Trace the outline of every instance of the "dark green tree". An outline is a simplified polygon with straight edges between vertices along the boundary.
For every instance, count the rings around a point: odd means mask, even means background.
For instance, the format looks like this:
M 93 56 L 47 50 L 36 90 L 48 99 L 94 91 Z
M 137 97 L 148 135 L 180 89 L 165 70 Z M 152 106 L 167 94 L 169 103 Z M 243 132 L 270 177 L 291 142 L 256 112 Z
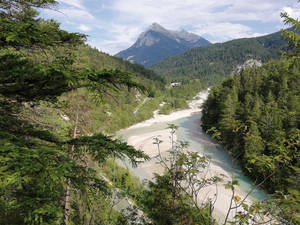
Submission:
M 88 157 L 101 164 L 108 156 L 113 154 L 122 157 L 128 157 L 135 165 L 138 160 L 147 158 L 147 156 L 124 143 L 102 134 L 96 134 L 86 137 L 79 137 L 72 135 L 68 138 L 55 135 L 49 128 L 33 120 L 26 118 L 23 112 L 26 107 L 34 107 L 39 105 L 40 101 L 55 102 L 62 93 L 82 87 L 86 87 L 101 96 L 111 89 L 117 90 L 122 86 L 143 88 L 132 80 L 129 73 L 122 72 L 118 70 L 109 70 L 99 71 L 87 69 L 75 69 L 73 66 L 76 59 L 76 48 L 84 42 L 86 36 L 75 33 L 70 33 L 60 29 L 59 24 L 52 20 L 47 21 L 37 18 L 38 14 L 34 7 L 44 8 L 53 7 L 57 1 L 49 0 L 26 0 L 14 1 L 0 1 L 0 147 L 0 224 L 69 224 L 69 213 L 66 209 L 66 199 L 69 195 L 68 188 L 92 195 L 98 191 L 107 194 L 108 190 L 105 181 L 97 175 L 95 170 L 88 165 Z
M 243 168 L 256 182 L 261 183 L 272 194 L 279 208 L 273 210 L 271 214 L 275 217 L 276 211 L 281 213 L 277 219 L 294 224 L 299 223 L 299 170 L 300 166 L 299 137 L 300 124 L 299 119 L 300 108 L 299 79 L 300 72 L 299 55 L 299 21 L 283 13 L 282 16 L 286 24 L 290 25 L 294 28 L 282 32 L 284 37 L 288 39 L 294 50 L 278 61 L 271 61 L 264 65 L 258 68 L 249 68 L 245 69 L 226 80 L 219 86 L 213 88 L 207 100 L 204 104 L 203 116 L 202 120 L 204 130 L 211 134 L 227 147 L 230 152 L 234 154 Z M 236 92 L 237 102 L 229 101 Z M 239 126 L 234 126 L 234 122 L 232 118 L 239 122 Z M 285 199 L 290 199 L 289 204 Z

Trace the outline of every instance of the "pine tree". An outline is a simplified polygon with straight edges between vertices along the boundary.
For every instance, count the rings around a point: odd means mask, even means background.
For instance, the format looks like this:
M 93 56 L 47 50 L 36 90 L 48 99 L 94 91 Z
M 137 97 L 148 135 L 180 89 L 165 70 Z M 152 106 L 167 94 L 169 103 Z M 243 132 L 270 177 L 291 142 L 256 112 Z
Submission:
M 46 126 L 26 117 L 23 109 L 37 107 L 41 101 L 54 103 L 61 94 L 81 87 L 85 87 L 101 96 L 111 89 L 118 90 L 120 86 L 144 88 L 133 81 L 129 73 L 116 70 L 108 70 L 100 71 L 88 69 L 74 69 L 73 65 L 76 58 L 76 49 L 85 41 L 85 36 L 77 33 L 70 33 L 60 29 L 59 24 L 52 20 L 46 21 L 37 17 L 38 13 L 32 7 L 52 7 L 56 2 L 52 0 L 26 0 L 18 1 L 0 1 L 0 116 L 0 224 L 48 224 L 69 223 L 68 200 L 71 189 L 88 194 L 100 192 L 104 194 L 108 191 L 106 182 L 96 174 L 95 170 L 89 167 L 87 161 L 89 157 L 99 163 L 104 162 L 107 157 L 113 154 L 122 157 L 128 157 L 134 165 L 141 159 L 148 157 L 127 144 L 99 133 L 91 136 L 77 136 L 79 115 L 75 113 L 73 135 L 68 138 L 57 136 Z

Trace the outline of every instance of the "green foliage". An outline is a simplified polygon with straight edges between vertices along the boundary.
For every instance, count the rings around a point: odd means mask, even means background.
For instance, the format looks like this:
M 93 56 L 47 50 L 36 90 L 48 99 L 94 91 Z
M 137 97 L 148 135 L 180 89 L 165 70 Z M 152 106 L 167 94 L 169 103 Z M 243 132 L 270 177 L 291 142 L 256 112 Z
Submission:
M 111 158 L 111 159 L 107 160 L 101 169 L 105 175 L 107 177 L 111 180 L 113 185 L 116 187 L 120 188 L 121 190 L 125 191 L 126 195 L 128 196 L 135 201 L 139 200 L 144 189 L 144 185 L 142 184 L 138 178 L 132 175 L 130 170 L 121 166 L 119 166 L 117 162 Z
M 300 124 L 299 119 L 300 105 L 299 84 L 300 65 L 298 61 L 284 61 L 271 62 L 259 68 L 246 69 L 239 74 L 235 74 L 233 78 L 229 78 L 223 82 L 220 86 L 213 88 L 208 98 L 203 107 L 203 116 L 202 121 L 204 130 L 213 135 L 237 158 L 244 169 L 250 176 L 258 182 L 268 179 L 263 185 L 270 193 L 275 194 L 280 191 L 288 195 L 292 190 L 296 190 L 299 185 L 299 173 L 298 169 L 300 166 L 299 146 Z M 292 204 L 286 206 L 291 208 Z
M 284 38 L 289 40 L 290 45 L 295 46 L 295 50 L 288 56 L 295 58 L 295 59 L 299 59 L 300 51 L 299 43 L 300 39 L 300 33 L 299 35 L 300 27 L 300 21 L 297 19 L 291 17 L 285 12 L 283 13 L 281 13 L 281 17 L 286 25 L 292 26 L 293 30 L 283 30 L 281 31 Z
M 280 58 L 280 51 L 286 50 L 289 47 L 280 34 L 279 32 L 262 37 L 238 39 L 224 43 L 219 43 L 208 46 L 194 48 L 180 55 L 176 56 L 170 57 L 150 67 L 152 69 L 156 72 L 166 77 L 174 77 L 197 78 L 201 81 L 207 82 L 211 85 L 221 81 L 235 70 L 238 65 L 243 65 L 248 59 L 255 59 L 264 63 L 273 58 Z
M 212 217 L 214 198 L 209 198 L 207 202 L 198 203 L 201 190 L 206 187 L 217 184 L 221 179 L 215 176 L 212 176 L 206 179 L 207 168 L 209 164 L 209 160 L 207 156 L 202 156 L 197 152 L 187 151 L 188 143 L 183 141 L 175 141 L 174 136 L 178 127 L 173 124 L 169 124 L 168 128 L 170 129 L 171 148 L 166 156 L 163 156 L 160 149 L 160 145 L 162 142 L 159 137 L 155 137 L 153 144 L 157 146 L 158 154 L 158 162 L 164 170 L 164 174 L 162 175 L 155 174 L 154 181 L 148 181 L 148 188 L 144 192 L 141 205 L 142 209 L 146 212 L 148 217 L 150 217 L 154 224 L 216 224 L 216 221 Z
M 154 85 L 158 88 L 161 88 L 164 82 L 163 78 L 151 70 L 144 68 L 142 65 L 131 63 L 125 60 L 115 57 L 113 57 L 105 53 L 103 53 L 98 50 L 87 45 L 83 45 L 79 47 L 78 55 L 78 59 L 76 63 L 76 67 L 84 68 L 88 65 L 90 68 L 98 70 L 107 69 L 116 69 L 129 72 L 133 74 L 137 75 L 137 78 L 145 82 L 141 82 L 147 87 L 150 87 L 150 85 Z
M 203 127 L 206 131 L 212 127 L 216 128 L 214 132 L 219 132 L 218 139 L 238 158 L 251 176 L 261 180 L 273 173 L 274 174 L 265 185 L 270 192 L 278 190 L 287 191 L 288 187 L 295 186 L 298 181 L 291 182 L 291 177 L 295 176 L 294 166 L 299 167 L 299 147 L 295 139 L 299 134 L 299 115 L 300 109 L 299 100 L 299 63 L 292 63 L 285 61 L 279 62 L 272 62 L 260 68 L 248 69 L 223 82 L 221 86 L 213 88 L 203 108 Z
M 74 199 L 80 198 L 83 205 L 88 205 L 92 198 L 103 198 L 109 194 L 106 182 L 96 174 L 95 170 L 89 167 L 89 161 L 93 160 L 99 164 L 103 163 L 107 157 L 113 154 L 122 157 L 128 156 L 135 165 L 141 158 L 148 157 L 124 143 L 101 134 L 84 137 L 84 127 L 83 114 L 89 111 L 89 107 L 84 107 L 80 110 L 80 103 L 57 101 L 61 94 L 82 87 L 88 88 L 92 93 L 102 96 L 109 90 L 118 91 L 124 87 L 129 88 L 143 90 L 143 86 L 132 80 L 129 73 L 118 70 L 98 70 L 86 68 L 82 69 L 75 67 L 77 47 L 83 43 L 85 36 L 61 30 L 56 22 L 37 19 L 37 12 L 31 7 L 50 7 L 55 1 L 50 0 L 32 1 L 1 1 L 0 54 L 0 120 L 0 203 L 1 207 L 0 218 L 1 224 L 53 224 L 70 223 L 77 220 L 76 212 L 81 210 L 76 203 L 72 202 L 72 197 L 68 200 L 70 193 Z M 48 105 L 61 104 L 63 109 L 69 107 L 69 124 L 56 122 L 55 124 L 37 120 L 35 115 L 30 115 L 30 112 L 48 111 Z M 91 207 L 86 209 L 93 216 L 95 208 Z M 56 129 L 61 136 L 53 134 Z M 57 114 L 62 113 L 57 109 Z M 56 128 L 62 124 L 63 127 Z M 82 137 L 76 139 L 78 135 Z
M 251 177 L 262 184 L 277 200 L 263 202 L 252 205 L 254 206 L 243 205 L 244 211 L 236 215 L 235 220 L 247 224 L 251 221 L 255 221 L 254 213 L 259 213 L 264 216 L 270 214 L 272 221 L 275 214 L 275 220 L 284 223 L 299 224 L 299 194 L 298 189 L 300 182 L 299 178 L 300 158 L 299 152 L 300 124 L 299 118 L 300 108 L 299 78 L 300 73 L 299 54 L 299 34 L 291 30 L 282 31 L 285 38 L 289 39 L 290 44 L 295 47 L 293 51 L 287 54 L 285 59 L 280 61 L 272 61 L 260 68 L 248 68 L 226 80 L 219 86 L 213 88 L 203 108 L 202 126 L 208 133 L 224 144 Z M 282 13 L 285 23 L 293 26 L 295 31 L 299 30 L 299 21 L 289 17 L 286 13 Z
M 59 66 L 54 65 L 38 64 L 34 63 L 24 52 L 15 51 L 14 49 L 0 49 L 0 58 L 1 62 L 0 64 L 1 76 L 0 80 L 1 84 L 0 91 L 0 95 L 20 101 L 26 101 L 49 100 L 54 97 L 59 95 L 64 92 L 71 89 L 70 82 L 73 82 L 70 78 L 70 71 L 67 71 Z
M 114 140 L 111 138 L 100 133 L 92 136 L 85 136 L 76 138 L 68 141 L 67 144 L 75 146 L 75 151 L 79 152 L 84 146 L 86 151 L 96 162 L 104 162 L 109 155 L 114 155 L 119 158 L 124 158 L 125 156 L 129 158 L 135 167 L 139 161 L 137 159 L 148 159 L 148 156 L 144 154 L 141 150 L 137 150 L 123 142 L 119 140 Z
M 165 104 L 161 107 L 159 113 L 162 114 L 168 114 L 176 110 L 188 108 L 187 100 L 192 100 L 194 96 L 195 96 L 208 85 L 207 84 L 206 82 L 201 82 L 197 79 L 189 80 L 183 79 L 179 81 L 181 81 L 181 85 L 177 87 L 173 87 L 173 88 L 169 87 L 169 89 L 163 93 L 162 100 Z
M 203 209 L 202 214 L 200 214 L 197 208 L 192 206 L 192 203 L 186 195 L 177 193 L 175 200 L 172 194 L 174 189 L 173 184 L 171 177 L 167 174 L 162 176 L 156 174 L 154 182 L 149 181 L 148 185 L 148 189 L 144 191 L 142 200 L 141 201 L 142 209 L 152 221 L 153 223 L 158 225 L 161 224 L 176 224 L 180 225 L 185 224 L 209 224 L 206 209 Z

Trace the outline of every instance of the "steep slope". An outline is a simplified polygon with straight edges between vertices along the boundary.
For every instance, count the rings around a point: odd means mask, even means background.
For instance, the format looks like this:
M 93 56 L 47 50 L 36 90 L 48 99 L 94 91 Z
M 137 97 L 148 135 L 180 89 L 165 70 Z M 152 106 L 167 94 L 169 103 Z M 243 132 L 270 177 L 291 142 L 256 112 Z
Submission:
M 59 98 L 60 112 L 56 109 L 56 105 L 42 109 L 43 119 L 36 115 L 32 112 L 28 112 L 33 116 L 33 120 L 46 122 L 51 121 L 55 124 L 59 121 L 64 120 L 63 114 L 69 117 L 72 112 L 74 107 L 80 106 L 79 110 L 85 118 L 84 133 L 89 134 L 99 131 L 105 132 L 110 134 L 119 129 L 127 127 L 133 124 L 147 119 L 151 117 L 154 110 L 160 109 L 160 113 L 170 113 L 171 111 L 181 109 L 187 107 L 186 100 L 190 99 L 198 93 L 207 84 L 196 81 L 191 81 L 182 82 L 182 86 L 172 89 L 168 88 L 167 82 L 161 76 L 139 64 L 135 64 L 119 58 L 111 56 L 87 45 L 81 45 L 76 53 L 77 59 L 73 66 L 74 71 L 86 68 L 90 68 L 94 70 L 112 70 L 117 69 L 121 71 L 125 71 L 130 73 L 132 78 L 137 82 L 145 86 L 147 90 L 144 94 L 132 87 L 129 91 L 127 87 L 121 88 L 117 91 L 111 91 L 102 96 L 98 96 L 91 90 L 85 88 L 66 93 Z M 161 102 L 167 103 L 162 107 L 159 106 Z M 57 130 L 54 132 L 58 133 L 61 132 Z M 67 106 L 64 102 L 68 102 Z M 66 121 L 67 125 L 70 122 Z
M 87 66 L 87 65 L 95 69 L 118 69 L 123 71 L 127 71 L 132 73 L 140 78 L 149 79 L 145 84 L 149 84 L 153 81 L 163 85 L 164 79 L 153 71 L 145 68 L 145 67 L 139 64 L 131 63 L 128 61 L 117 57 L 111 56 L 87 45 L 79 47 L 78 56 L 78 61 L 76 66 L 83 68 Z
M 116 56 L 125 59 L 129 61 L 138 63 L 148 67 L 149 66 L 162 60 L 169 56 L 176 55 L 184 52 L 187 50 L 197 46 L 203 46 L 210 45 L 210 42 L 199 36 L 188 32 L 184 30 L 180 31 L 171 31 L 164 28 L 158 24 L 154 22 L 147 30 L 141 34 L 135 44 L 129 48 L 116 54 Z
M 221 85 L 213 87 L 210 93 L 208 99 L 203 106 L 202 126 L 204 130 L 215 138 L 221 143 L 226 146 L 226 148 L 240 164 L 246 173 L 258 183 L 263 182 L 263 186 L 271 193 L 284 193 L 284 198 L 288 199 L 289 206 L 293 208 L 287 216 L 300 210 L 299 200 L 300 168 L 299 148 L 300 126 L 300 94 L 299 90 L 300 80 L 300 63 L 296 60 L 284 60 L 278 61 L 274 60 L 258 68 L 248 68 L 223 81 Z M 297 222 L 291 224 L 299 224 L 300 219 L 299 216 Z M 289 192 L 293 197 L 287 198 Z M 265 182 L 262 181 L 267 178 Z
M 81 104 L 91 109 L 91 116 L 88 120 L 92 122 L 84 128 L 91 133 L 100 129 L 108 133 L 112 133 L 117 130 L 128 126 L 136 122 L 144 120 L 152 116 L 152 112 L 157 108 L 161 100 L 157 98 L 151 98 L 149 102 L 141 107 L 138 113 L 134 115 L 134 112 L 140 105 L 147 96 L 153 97 L 165 91 L 165 82 L 163 78 L 151 70 L 145 68 L 141 65 L 131 63 L 125 60 L 111 56 L 87 45 L 81 45 L 78 50 L 76 63 L 74 65 L 75 69 L 86 68 L 90 68 L 96 70 L 117 70 L 129 72 L 134 80 L 146 87 L 147 91 L 142 93 L 134 88 L 130 90 L 126 87 L 122 88 L 117 91 L 112 91 L 103 96 L 96 97 L 97 101 L 93 100 L 94 93 L 89 90 L 81 90 L 68 94 L 62 98 L 65 100 L 70 101 L 70 99 L 74 99 L 74 104 Z
M 238 66 L 243 64 L 250 59 L 254 59 L 262 62 L 263 64 L 272 58 L 279 58 L 281 50 L 286 50 L 288 47 L 287 43 L 282 37 L 280 32 L 279 32 L 262 37 L 238 39 L 224 43 L 219 43 L 203 47 L 197 47 L 177 56 L 170 57 L 150 67 L 152 69 L 156 72 L 167 77 L 194 77 L 213 82 L 219 81 L 226 76 L 230 75 Z

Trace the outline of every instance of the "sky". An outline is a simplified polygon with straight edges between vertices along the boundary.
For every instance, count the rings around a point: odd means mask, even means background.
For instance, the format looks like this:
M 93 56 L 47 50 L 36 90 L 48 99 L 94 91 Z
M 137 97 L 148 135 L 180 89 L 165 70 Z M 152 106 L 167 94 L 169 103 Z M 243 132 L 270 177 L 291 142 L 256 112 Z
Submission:
M 102 51 L 113 55 L 129 47 L 135 42 L 139 35 L 149 27 L 154 22 L 158 23 L 167 29 L 176 30 L 184 29 L 190 32 L 200 35 L 213 43 L 226 41 L 239 38 L 260 36 L 279 31 L 284 25 L 280 16 L 280 12 L 286 12 L 295 18 L 300 18 L 300 4 L 295 0 L 58 0 L 59 4 L 53 9 L 46 9 L 41 12 L 41 17 L 46 18 L 52 18 L 61 23 L 61 28 L 71 32 L 80 32 L 88 35 L 88 44 Z

